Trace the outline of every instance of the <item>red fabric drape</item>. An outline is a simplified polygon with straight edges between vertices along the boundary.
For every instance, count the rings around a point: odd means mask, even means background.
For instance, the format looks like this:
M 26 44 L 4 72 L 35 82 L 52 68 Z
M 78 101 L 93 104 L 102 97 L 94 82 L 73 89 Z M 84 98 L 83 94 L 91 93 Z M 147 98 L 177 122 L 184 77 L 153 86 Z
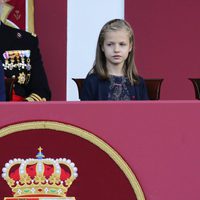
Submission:
M 9 20 L 13 23 L 15 24 L 21 29 L 25 30 L 26 29 L 25 25 L 26 27 L 26 1 L 24 0 L 11 0 L 7 3 L 12 6 L 12 9 L 8 16 L 8 20 Z
M 7 3 L 5 3 L 3 10 L 3 15 L 2 20 L 7 24 L 13 27 L 17 28 L 31 32 L 34 32 L 34 0 L 8 0 Z

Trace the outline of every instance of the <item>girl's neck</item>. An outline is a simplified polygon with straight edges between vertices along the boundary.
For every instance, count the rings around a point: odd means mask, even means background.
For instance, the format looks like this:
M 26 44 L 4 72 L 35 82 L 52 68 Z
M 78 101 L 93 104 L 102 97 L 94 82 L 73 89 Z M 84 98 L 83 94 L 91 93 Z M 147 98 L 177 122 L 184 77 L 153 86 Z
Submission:
M 115 76 L 120 77 L 125 75 L 122 73 L 109 73 L 108 71 L 108 74 L 112 76 Z
M 119 76 L 124 76 L 123 66 L 119 66 L 107 65 L 108 74 L 110 75 Z

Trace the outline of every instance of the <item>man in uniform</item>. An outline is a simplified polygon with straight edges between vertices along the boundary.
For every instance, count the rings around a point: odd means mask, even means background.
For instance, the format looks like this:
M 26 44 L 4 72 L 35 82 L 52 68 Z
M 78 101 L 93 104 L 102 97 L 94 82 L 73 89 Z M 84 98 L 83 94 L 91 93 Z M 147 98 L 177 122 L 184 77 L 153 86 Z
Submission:
M 6 100 L 5 89 L 4 74 L 4 73 L 1 61 L 0 62 L 0 101 L 5 101 Z
M 16 29 L 6 25 L 2 22 L 0 22 L 0 59 L 2 63 L 4 70 L 5 79 L 12 80 L 13 86 L 11 97 L 11 101 L 46 101 L 51 99 L 51 93 L 49 87 L 40 52 L 38 45 L 38 38 L 34 35 L 22 30 Z M 1 7 L 4 1 L 0 0 Z M 1 9 L 0 12 L 1 15 Z

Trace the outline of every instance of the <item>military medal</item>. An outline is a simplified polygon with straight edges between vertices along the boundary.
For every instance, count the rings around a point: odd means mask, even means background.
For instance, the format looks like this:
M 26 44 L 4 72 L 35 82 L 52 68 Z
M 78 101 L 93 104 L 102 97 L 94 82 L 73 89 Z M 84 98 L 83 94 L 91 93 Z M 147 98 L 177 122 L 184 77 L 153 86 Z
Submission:
M 29 50 L 12 50 L 4 52 L 3 56 L 5 61 L 3 64 L 4 70 L 8 70 L 12 71 L 13 69 L 17 69 L 18 71 L 19 72 L 14 72 L 16 76 L 18 81 L 17 82 L 22 85 L 23 84 L 28 84 L 30 80 L 31 73 L 30 72 L 31 69 L 30 58 L 31 51 Z
M 20 51 L 14 51 L 14 53 L 16 60 L 15 58 L 16 62 L 16 68 L 17 66 L 20 71 L 21 67 L 22 67 L 23 70 L 23 67 L 21 65 L 20 56 Z
M 22 69 L 24 69 L 26 64 L 25 63 L 25 57 L 24 59 L 25 56 L 23 52 L 25 51 L 19 51 L 19 53 L 21 60 L 21 64 L 20 62 Z
M 19 84 L 24 84 L 26 80 L 26 76 L 24 72 L 20 73 L 19 72 L 18 81 Z
M 27 60 L 26 68 L 29 72 L 31 70 L 30 57 L 30 50 L 27 50 L 24 52 L 26 59 L 27 57 L 26 62 Z
M 3 63 L 4 70 L 7 70 L 9 67 L 9 56 L 8 52 L 5 52 L 3 55 L 3 56 L 5 60 L 5 64 Z
M 30 58 L 30 54 L 31 54 L 30 50 L 14 50 L 10 51 L 6 51 L 3 55 L 4 59 L 5 59 L 5 63 L 3 63 L 3 66 L 5 70 L 10 69 L 8 70 L 13 70 L 13 68 L 18 68 L 18 70 L 20 70 L 27 69 L 25 70 L 30 71 L 31 69 Z
M 16 54 L 15 56 L 15 51 L 10 51 L 9 54 L 10 59 L 11 63 L 10 66 L 10 70 L 11 70 L 16 67 L 15 60 Z

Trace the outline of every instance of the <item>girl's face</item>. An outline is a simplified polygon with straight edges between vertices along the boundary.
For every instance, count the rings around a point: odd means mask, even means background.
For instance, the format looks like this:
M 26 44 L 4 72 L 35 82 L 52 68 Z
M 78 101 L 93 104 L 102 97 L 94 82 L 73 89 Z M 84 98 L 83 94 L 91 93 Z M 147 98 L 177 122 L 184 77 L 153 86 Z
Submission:
M 129 33 L 124 29 L 120 29 L 122 30 L 113 31 L 109 31 L 105 33 L 105 35 L 104 42 L 102 46 L 102 50 L 104 53 L 106 58 L 106 62 L 107 66 L 105 67 L 114 66 L 118 66 L 122 68 L 126 59 L 127 59 L 129 53 L 132 49 L 132 44 L 130 44 L 129 39 Z

